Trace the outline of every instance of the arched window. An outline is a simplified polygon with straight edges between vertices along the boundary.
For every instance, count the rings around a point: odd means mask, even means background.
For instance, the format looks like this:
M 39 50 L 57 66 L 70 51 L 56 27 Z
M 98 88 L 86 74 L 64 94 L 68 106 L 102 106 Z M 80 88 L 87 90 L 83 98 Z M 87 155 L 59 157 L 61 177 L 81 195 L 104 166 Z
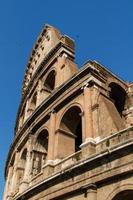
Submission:
M 48 132 L 47 130 L 43 130 L 38 136 L 36 140 L 35 147 L 34 145 L 33 160 L 33 175 L 35 175 L 40 172 L 41 172 L 42 166 L 43 165 L 46 163 L 48 148 Z
M 53 89 L 54 91 L 55 85 L 55 72 L 53 69 L 48 75 L 44 83 L 44 87 L 50 92 L 52 92 Z
M 122 117 L 122 113 L 124 109 L 125 103 L 126 92 L 125 91 L 122 87 L 115 83 L 110 83 L 109 87 L 111 88 L 110 94 L 109 95 L 110 97 L 113 101 L 117 110 L 121 117 Z
M 117 194 L 112 200 L 132 200 L 133 198 L 133 190 L 126 190 L 124 191 L 123 191 Z
M 61 121 L 60 125 L 60 129 L 67 133 L 67 132 L 71 134 L 75 137 L 75 152 L 80 150 L 80 146 L 82 143 L 82 123 L 81 114 L 81 110 L 78 106 L 74 106 L 70 108 L 64 115 Z

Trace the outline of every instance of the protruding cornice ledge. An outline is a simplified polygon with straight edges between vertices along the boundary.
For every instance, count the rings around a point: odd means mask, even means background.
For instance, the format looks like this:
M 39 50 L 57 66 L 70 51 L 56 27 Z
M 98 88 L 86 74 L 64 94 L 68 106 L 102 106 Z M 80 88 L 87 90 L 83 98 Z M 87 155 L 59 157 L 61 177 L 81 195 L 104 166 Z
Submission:
M 69 88 L 76 82 L 83 79 L 87 74 L 87 78 L 89 74 L 90 78 L 85 81 L 84 79 L 83 82 L 85 83 L 90 82 L 92 85 L 92 83 L 98 85 L 99 85 L 99 87 L 102 87 L 101 83 L 100 86 L 99 84 L 101 80 L 104 84 L 106 82 L 106 78 L 105 80 L 103 76 L 101 76 L 100 72 L 96 72 L 94 68 L 90 62 L 92 61 L 87 61 L 89 62 L 85 64 L 85 66 L 80 69 L 79 72 L 72 77 L 62 85 L 58 88 L 46 99 L 42 102 L 32 114 L 31 117 L 26 120 L 23 126 L 19 132 L 17 134 L 14 139 L 14 141 L 10 148 L 6 163 L 5 170 L 5 177 L 6 175 L 7 167 L 9 163 L 10 157 L 18 141 L 22 136 L 24 132 L 28 129 L 34 120 L 33 119 L 37 118 L 38 115 L 39 117 L 40 111 L 41 111 L 46 109 L 46 107 L 50 105 L 58 96 L 62 95 L 62 94 L 65 90 Z M 79 88 L 80 86 L 82 90 L 82 88 L 80 85 Z M 78 89 L 78 88 L 79 87 L 75 88 Z M 108 73 L 110 73 L 109 71 Z M 104 87 L 103 89 L 105 89 Z

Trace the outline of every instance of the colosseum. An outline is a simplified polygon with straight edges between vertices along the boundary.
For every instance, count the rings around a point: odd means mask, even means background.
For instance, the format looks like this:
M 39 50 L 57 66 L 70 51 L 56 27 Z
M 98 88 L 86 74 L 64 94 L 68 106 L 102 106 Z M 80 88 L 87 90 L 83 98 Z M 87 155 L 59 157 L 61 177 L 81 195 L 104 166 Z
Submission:
M 133 200 L 133 109 L 133 84 L 122 80 L 106 68 L 96 61 L 89 60 L 80 69 L 74 61 L 75 57 L 75 45 L 73 40 L 69 37 L 61 34 L 59 30 L 47 24 L 38 37 L 33 48 L 27 65 L 22 88 L 22 97 L 17 114 L 14 139 L 9 151 L 6 163 L 5 172 L 5 182 L 4 200 Z

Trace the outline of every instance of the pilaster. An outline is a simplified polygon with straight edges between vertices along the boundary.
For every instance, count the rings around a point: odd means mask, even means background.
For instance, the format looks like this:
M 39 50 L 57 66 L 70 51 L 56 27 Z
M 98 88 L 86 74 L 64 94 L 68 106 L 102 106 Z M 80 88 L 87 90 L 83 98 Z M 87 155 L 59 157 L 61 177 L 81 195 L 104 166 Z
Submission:
M 81 144 L 82 152 L 83 157 L 85 157 L 91 154 L 95 153 L 95 149 L 96 145 L 94 138 L 93 131 L 93 126 L 92 109 L 92 94 L 91 87 L 88 82 L 87 84 L 83 86 L 83 92 L 84 108 L 83 125 L 83 132 L 82 130 L 83 134 L 83 143 Z
M 55 139 L 55 131 L 56 117 L 56 113 L 53 109 L 50 114 L 50 117 L 49 121 L 50 119 L 49 124 L 49 132 L 48 147 L 48 159 L 47 157 L 48 161 L 53 160 L 54 160 L 54 153 Z
M 88 184 L 90 185 L 83 186 L 83 190 L 85 191 L 85 196 L 87 200 L 97 200 L 97 188 L 95 184 Z
M 84 124 L 85 131 L 84 129 L 85 135 L 84 133 L 85 137 L 85 141 L 88 138 L 93 138 L 93 125 L 92 112 L 92 108 L 91 110 L 92 105 L 92 101 L 91 86 L 90 88 L 89 84 L 87 84 L 83 87 L 84 103 L 84 120 L 85 126 Z
M 32 164 L 32 152 L 31 154 L 32 140 L 30 136 L 28 143 L 29 143 L 28 146 L 26 158 L 26 160 L 24 174 L 22 182 L 21 181 L 19 191 L 21 192 L 25 190 L 28 186 L 31 178 Z

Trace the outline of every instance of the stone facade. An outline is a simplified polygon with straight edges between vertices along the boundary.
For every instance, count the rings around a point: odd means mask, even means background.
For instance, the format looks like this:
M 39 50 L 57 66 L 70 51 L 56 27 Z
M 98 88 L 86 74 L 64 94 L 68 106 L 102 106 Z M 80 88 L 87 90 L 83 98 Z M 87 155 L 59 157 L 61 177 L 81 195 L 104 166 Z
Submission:
M 59 30 L 49 25 L 46 25 L 37 40 L 30 56 L 25 74 L 22 91 L 22 99 L 19 108 L 16 123 L 14 140 L 10 148 L 6 164 L 5 173 L 6 184 L 3 200 L 79 200 L 83 199 L 87 200 L 129 200 L 133 199 L 133 156 L 132 152 L 133 148 L 133 84 L 122 80 L 100 64 L 95 61 L 89 61 L 79 70 L 74 61 L 74 41 L 67 36 L 62 36 Z

